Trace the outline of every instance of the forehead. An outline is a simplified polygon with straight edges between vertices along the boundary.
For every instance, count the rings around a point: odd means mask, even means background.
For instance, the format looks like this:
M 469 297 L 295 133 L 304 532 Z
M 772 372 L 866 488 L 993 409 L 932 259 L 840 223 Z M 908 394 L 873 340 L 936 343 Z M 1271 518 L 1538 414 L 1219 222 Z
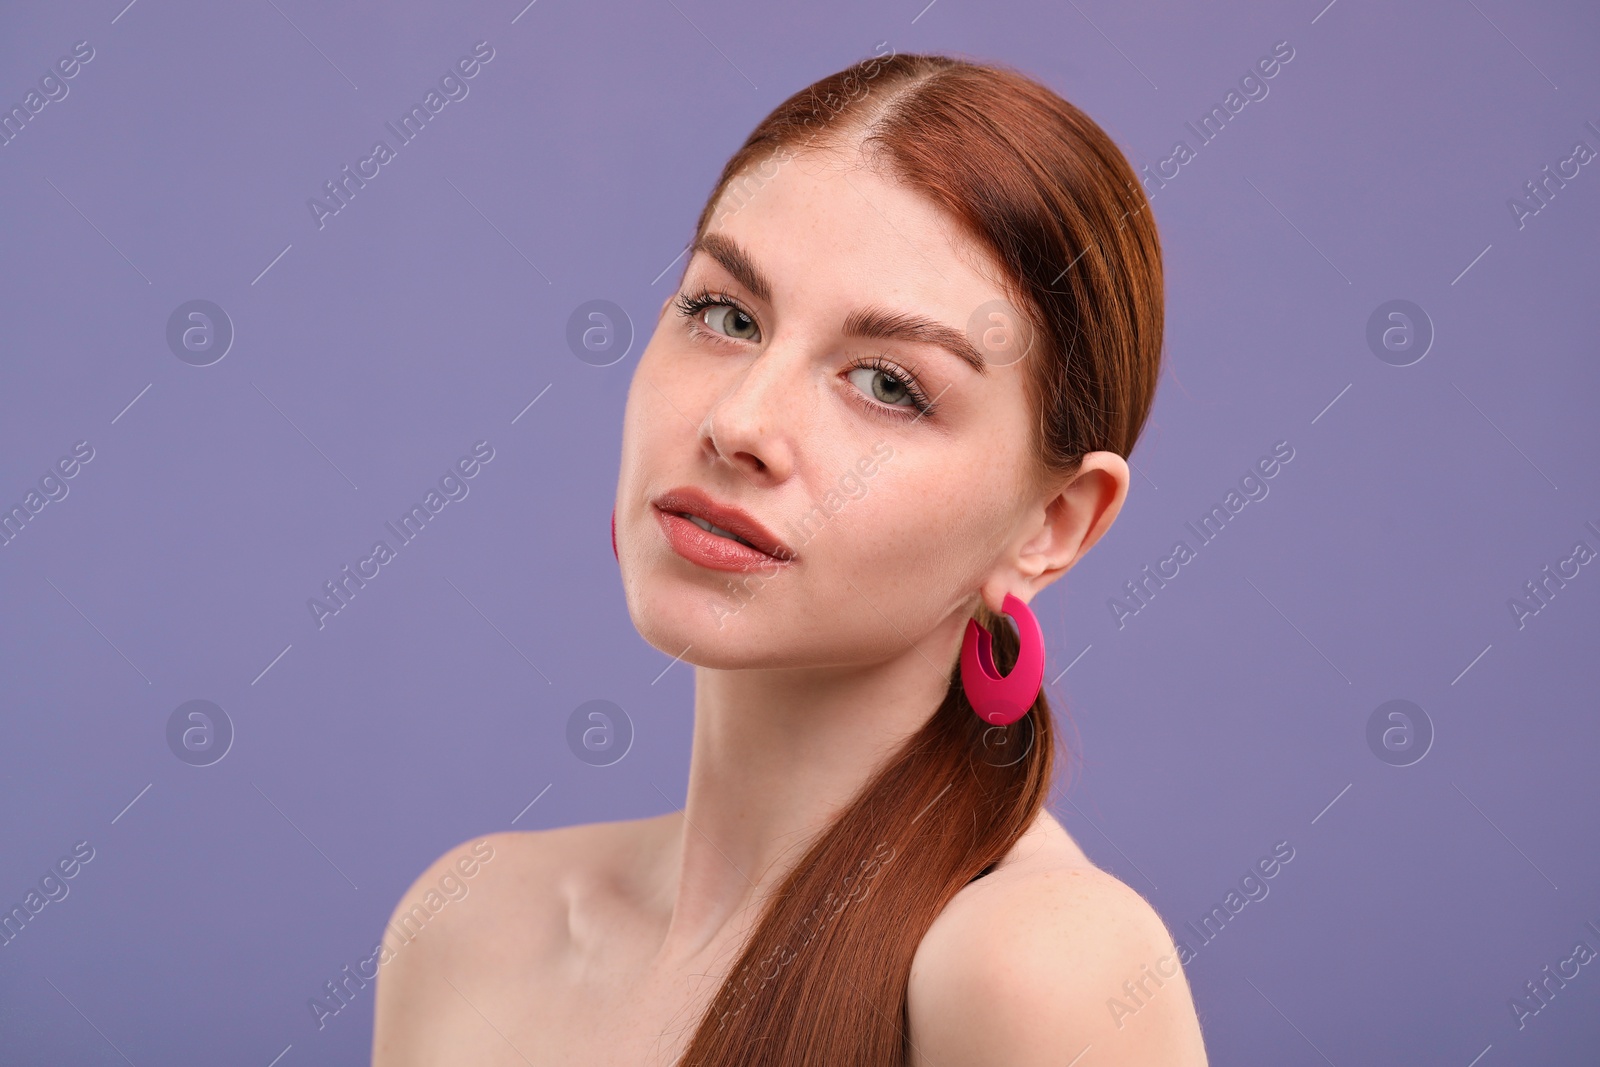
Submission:
M 728 184 L 720 196 L 707 231 L 726 235 L 738 243 L 771 284 L 776 307 L 850 307 L 870 302 L 931 314 L 961 327 L 974 307 L 1005 296 L 1001 270 L 990 253 L 966 232 L 955 216 L 918 191 L 897 181 L 882 165 L 872 165 L 854 148 L 805 151 L 754 166 Z

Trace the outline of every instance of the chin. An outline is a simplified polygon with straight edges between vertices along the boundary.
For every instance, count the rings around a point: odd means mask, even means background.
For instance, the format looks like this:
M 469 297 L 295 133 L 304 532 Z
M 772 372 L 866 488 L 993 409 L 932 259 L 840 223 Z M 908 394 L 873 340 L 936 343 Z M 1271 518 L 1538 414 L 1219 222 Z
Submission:
M 745 592 L 738 573 L 713 574 L 698 581 L 674 572 L 672 565 L 653 562 L 625 582 L 627 606 L 632 620 L 642 639 L 664 654 L 697 666 L 719 669 L 742 669 L 807 665 L 812 660 L 802 636 L 804 629 L 793 616 L 797 608 L 793 601 L 781 599 L 779 591 L 771 586 Z

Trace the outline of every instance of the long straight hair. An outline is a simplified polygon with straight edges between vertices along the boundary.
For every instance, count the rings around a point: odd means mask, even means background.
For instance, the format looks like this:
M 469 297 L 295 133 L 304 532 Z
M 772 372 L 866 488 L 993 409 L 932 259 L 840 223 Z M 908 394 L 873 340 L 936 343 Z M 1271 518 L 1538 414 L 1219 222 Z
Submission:
M 696 236 L 704 235 L 725 192 L 732 211 L 800 151 L 856 145 L 887 165 L 896 179 L 944 209 L 997 259 L 1016 307 L 1034 331 L 1027 380 L 1039 480 L 1074 473 L 1087 451 L 1131 452 L 1146 419 L 1159 376 L 1163 325 L 1162 269 L 1157 231 L 1133 169 L 1108 135 L 1083 112 L 1041 84 L 1011 69 L 942 55 L 890 53 L 861 61 L 794 94 L 765 118 L 727 163 L 697 222 Z M 1057 763 L 1055 726 L 1042 689 L 1027 715 L 1007 728 L 987 725 L 971 709 L 952 661 L 949 686 L 939 707 L 822 830 L 773 893 L 679 1060 L 681 1067 L 842 1065 L 900 1067 L 907 1061 L 906 995 L 913 956 L 934 919 L 961 888 L 1008 852 L 1048 800 Z M 1019 649 L 1015 632 L 980 603 L 977 619 L 992 634 L 997 668 L 1009 672 Z

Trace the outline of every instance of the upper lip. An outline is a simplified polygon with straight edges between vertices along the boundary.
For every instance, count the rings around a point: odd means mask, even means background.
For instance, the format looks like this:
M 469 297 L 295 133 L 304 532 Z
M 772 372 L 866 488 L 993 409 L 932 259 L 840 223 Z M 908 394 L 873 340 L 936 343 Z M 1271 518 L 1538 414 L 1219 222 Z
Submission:
M 795 555 L 780 539 L 749 514 L 735 507 L 720 503 L 698 488 L 691 486 L 681 486 L 662 493 L 652 503 L 659 509 L 669 513 L 693 515 L 733 533 L 749 542 L 760 551 L 781 560 L 793 559 Z

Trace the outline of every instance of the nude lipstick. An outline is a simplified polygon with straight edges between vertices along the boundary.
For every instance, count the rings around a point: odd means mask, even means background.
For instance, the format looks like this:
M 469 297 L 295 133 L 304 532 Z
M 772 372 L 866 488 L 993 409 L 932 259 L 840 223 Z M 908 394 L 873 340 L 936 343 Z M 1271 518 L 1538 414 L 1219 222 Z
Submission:
M 652 502 L 658 522 L 669 545 L 683 558 L 713 570 L 739 571 L 790 565 L 796 555 L 774 535 L 750 515 L 729 505 L 721 504 L 702 491 L 692 486 L 682 486 L 661 494 Z

